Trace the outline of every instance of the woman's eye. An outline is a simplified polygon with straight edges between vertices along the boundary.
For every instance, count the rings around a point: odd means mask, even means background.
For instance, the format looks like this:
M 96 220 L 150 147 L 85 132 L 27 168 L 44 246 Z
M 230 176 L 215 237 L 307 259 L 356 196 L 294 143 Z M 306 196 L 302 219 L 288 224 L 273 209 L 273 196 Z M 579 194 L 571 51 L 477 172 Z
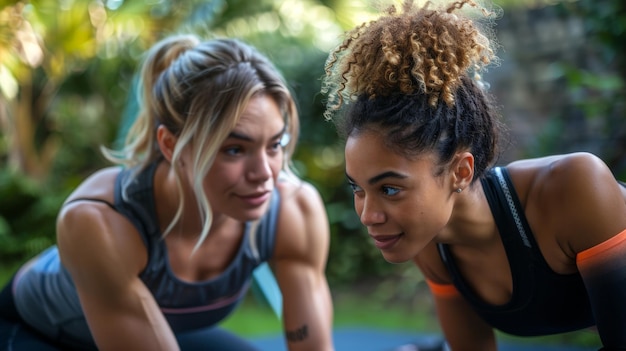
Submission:
M 237 146 L 232 146 L 234 147 L 228 147 L 224 149 L 224 153 L 225 153 L 230 156 L 234 156 L 238 155 L 242 153 L 242 148 Z
M 394 187 L 387 186 L 383 186 L 381 189 L 382 193 L 387 196 L 392 196 L 397 194 L 401 190 Z
M 279 148 L 283 147 L 282 143 L 279 141 L 277 142 L 276 142 L 271 145 L 271 149 L 276 150 L 281 149 Z
M 281 137 L 274 142 L 271 147 L 273 150 L 277 150 L 281 148 L 282 147 L 286 147 L 288 144 L 290 140 L 290 136 L 288 133 L 284 133 Z
M 361 187 L 360 187 L 357 185 L 353 183 L 349 183 L 349 185 L 351 189 L 354 193 L 361 191 L 362 191 Z
M 283 150 L 283 146 L 281 145 L 280 141 L 277 141 L 269 145 L 269 147 L 267 151 L 268 154 L 273 156 L 275 155 L 279 155 L 282 150 Z

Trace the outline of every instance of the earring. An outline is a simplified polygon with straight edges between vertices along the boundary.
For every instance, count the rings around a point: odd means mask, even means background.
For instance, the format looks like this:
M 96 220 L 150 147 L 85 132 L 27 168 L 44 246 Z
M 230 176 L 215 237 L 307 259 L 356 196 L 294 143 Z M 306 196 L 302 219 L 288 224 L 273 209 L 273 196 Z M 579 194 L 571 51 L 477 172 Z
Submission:
M 462 189 L 461 188 L 457 188 L 456 191 L 457 193 L 461 193 L 462 191 Z

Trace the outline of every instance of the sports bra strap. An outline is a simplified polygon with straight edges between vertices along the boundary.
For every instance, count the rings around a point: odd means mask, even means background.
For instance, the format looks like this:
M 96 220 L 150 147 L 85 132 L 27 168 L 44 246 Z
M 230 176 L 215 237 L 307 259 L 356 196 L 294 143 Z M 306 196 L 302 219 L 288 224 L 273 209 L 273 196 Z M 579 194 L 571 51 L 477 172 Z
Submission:
M 75 198 L 64 203 L 63 206 L 65 206 L 72 203 L 80 201 L 89 201 L 103 203 L 110 207 L 112 209 L 117 212 L 117 210 L 114 205 L 109 202 L 108 201 L 96 198 Z

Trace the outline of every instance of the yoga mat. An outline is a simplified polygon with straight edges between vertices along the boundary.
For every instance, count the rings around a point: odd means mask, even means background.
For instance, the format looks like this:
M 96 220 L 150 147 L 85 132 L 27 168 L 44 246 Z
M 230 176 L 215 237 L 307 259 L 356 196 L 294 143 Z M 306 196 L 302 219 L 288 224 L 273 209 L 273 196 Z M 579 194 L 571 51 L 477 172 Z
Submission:
M 333 333 L 333 338 L 336 351 L 412 351 L 431 350 L 436 346 L 441 344 L 442 336 L 435 334 L 425 334 L 406 332 L 400 332 L 363 328 L 337 328 Z M 596 351 L 599 347 L 588 348 L 563 345 L 499 342 L 499 351 Z M 263 351 L 287 351 L 282 335 L 273 335 L 271 336 L 258 337 L 252 340 L 253 344 Z M 421 346 L 421 348 L 410 347 L 411 345 Z

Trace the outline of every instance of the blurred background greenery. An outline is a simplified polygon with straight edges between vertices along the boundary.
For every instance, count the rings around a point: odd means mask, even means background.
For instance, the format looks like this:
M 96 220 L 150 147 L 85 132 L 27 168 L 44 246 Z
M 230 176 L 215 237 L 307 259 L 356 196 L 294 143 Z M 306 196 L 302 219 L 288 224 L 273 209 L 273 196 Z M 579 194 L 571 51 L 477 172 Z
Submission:
M 269 56 L 284 74 L 297 97 L 302 121 L 302 133 L 295 159 L 300 175 L 317 186 L 323 196 L 330 218 L 332 237 L 327 273 L 337 304 L 338 324 L 366 323 L 396 328 L 437 330 L 419 273 L 410 265 L 388 265 L 366 237 L 353 210 L 351 193 L 344 180 L 343 149 L 332 125 L 322 118 L 324 97 L 319 93 L 324 61 L 343 31 L 372 17 L 377 2 L 361 0 L 186 0 L 0 0 L 0 283 L 5 281 L 20 263 L 54 243 L 54 222 L 59 206 L 71 190 L 90 173 L 107 164 L 98 152 L 99 145 L 117 145 L 123 123 L 134 116 L 133 79 L 143 53 L 157 40 L 170 33 L 190 31 L 209 36 L 238 37 L 254 45 Z M 596 153 L 606 161 L 618 177 L 626 180 L 626 139 L 624 107 L 626 4 L 623 0 L 495 0 L 504 11 L 495 29 L 502 45 L 503 65 L 492 70 L 492 90 L 503 106 L 503 117 L 511 127 L 510 147 L 501 160 L 585 149 Z M 520 18 L 526 18 L 526 26 L 534 28 L 539 39 L 547 33 L 559 42 L 558 33 L 542 26 L 557 19 L 575 47 L 565 47 L 559 55 L 546 54 L 539 58 L 545 63 L 537 80 L 520 87 L 518 82 L 531 71 L 525 62 L 537 62 L 538 48 L 524 42 L 518 33 L 508 38 L 498 27 L 509 28 Z M 243 320 L 234 315 L 230 324 L 246 333 Z M 538 93 L 521 98 L 509 92 L 521 90 Z M 272 318 L 267 309 L 260 313 Z M 532 100 L 535 110 L 527 107 Z

